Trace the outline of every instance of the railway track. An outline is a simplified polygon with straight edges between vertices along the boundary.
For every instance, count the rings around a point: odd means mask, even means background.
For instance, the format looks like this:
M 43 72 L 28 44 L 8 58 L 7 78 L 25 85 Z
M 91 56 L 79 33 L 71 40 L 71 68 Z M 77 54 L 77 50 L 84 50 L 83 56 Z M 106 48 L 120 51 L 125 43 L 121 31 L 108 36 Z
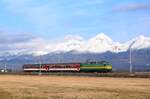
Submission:
M 141 72 L 139 73 L 135 73 L 131 74 L 127 72 L 121 72 L 117 73 L 117 72 L 106 73 L 92 72 L 86 73 L 88 72 L 43 72 L 39 75 L 44 76 L 81 76 L 85 77 L 83 76 L 94 77 L 123 77 L 138 78 L 150 78 L 150 72 L 146 73 L 142 72 L 144 73 Z M 39 72 L 16 72 L 14 73 L 0 73 L 1 75 L 5 74 L 3 75 L 33 75 L 38 76 L 39 74 Z

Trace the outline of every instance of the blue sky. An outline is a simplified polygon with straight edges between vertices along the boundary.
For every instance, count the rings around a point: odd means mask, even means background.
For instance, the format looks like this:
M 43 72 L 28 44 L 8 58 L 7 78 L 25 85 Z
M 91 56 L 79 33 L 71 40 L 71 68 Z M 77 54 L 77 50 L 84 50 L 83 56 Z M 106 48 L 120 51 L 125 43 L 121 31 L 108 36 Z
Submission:
M 9 31 L 7 37 L 14 35 L 24 35 L 29 34 L 24 38 L 30 39 L 30 36 L 36 37 L 40 37 L 44 39 L 51 40 L 55 40 L 60 39 L 68 35 L 78 35 L 86 39 L 96 35 L 101 32 L 105 33 L 109 36 L 115 41 L 124 42 L 139 35 L 150 36 L 150 0 L 0 0 L 0 31 Z M 21 36 L 16 36 L 19 37 Z

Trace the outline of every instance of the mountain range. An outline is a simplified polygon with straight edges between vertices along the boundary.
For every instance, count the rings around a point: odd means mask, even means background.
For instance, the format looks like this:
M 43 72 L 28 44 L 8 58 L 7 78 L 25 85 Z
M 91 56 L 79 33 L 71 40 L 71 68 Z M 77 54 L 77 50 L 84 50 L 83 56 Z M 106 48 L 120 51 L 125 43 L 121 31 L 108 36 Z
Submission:
M 112 63 L 114 72 L 115 71 L 128 71 L 129 69 L 129 49 L 133 50 L 132 51 L 132 60 L 135 72 L 136 71 L 150 71 L 150 37 L 146 37 L 141 35 L 131 40 L 124 43 L 115 42 L 108 36 L 103 33 L 101 33 L 87 40 L 85 40 L 79 36 L 74 36 L 70 35 L 64 38 L 62 41 L 53 43 L 49 43 L 46 47 L 42 48 L 42 50 L 37 50 L 25 52 L 13 53 L 2 54 L 0 57 L 0 68 L 3 68 L 6 62 L 8 67 L 13 69 L 14 70 L 21 70 L 22 65 L 28 63 L 39 63 L 40 60 L 43 63 L 53 63 L 60 62 L 58 63 L 69 62 L 84 62 L 88 59 L 94 60 L 95 61 L 106 60 Z
M 91 53 L 103 53 L 108 51 L 116 53 L 123 52 L 127 51 L 129 49 L 130 45 L 133 50 L 139 49 L 150 48 L 150 37 L 146 37 L 142 35 L 139 36 L 131 40 L 124 43 L 121 43 L 113 41 L 111 38 L 103 33 L 101 33 L 97 35 L 96 36 L 91 38 L 87 40 L 84 40 L 82 37 L 78 36 L 74 36 L 70 35 L 66 37 L 61 41 L 55 43 L 51 43 L 47 44 L 47 46 L 39 51 L 33 51 L 29 53 L 37 56 L 40 55 L 42 55 L 54 52 L 64 52 L 73 51 L 71 50 L 76 51 L 80 53 L 90 52 Z M 131 46 L 132 45 L 133 43 L 133 46 Z

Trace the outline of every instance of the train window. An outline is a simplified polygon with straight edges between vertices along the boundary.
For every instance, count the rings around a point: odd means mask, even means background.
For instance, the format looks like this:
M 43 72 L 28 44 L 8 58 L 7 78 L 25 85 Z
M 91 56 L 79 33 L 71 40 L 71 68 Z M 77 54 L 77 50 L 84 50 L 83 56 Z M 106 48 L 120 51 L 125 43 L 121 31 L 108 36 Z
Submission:
M 89 62 L 92 64 L 96 64 L 96 62 Z
M 65 65 L 64 68 L 67 68 L 69 66 Z

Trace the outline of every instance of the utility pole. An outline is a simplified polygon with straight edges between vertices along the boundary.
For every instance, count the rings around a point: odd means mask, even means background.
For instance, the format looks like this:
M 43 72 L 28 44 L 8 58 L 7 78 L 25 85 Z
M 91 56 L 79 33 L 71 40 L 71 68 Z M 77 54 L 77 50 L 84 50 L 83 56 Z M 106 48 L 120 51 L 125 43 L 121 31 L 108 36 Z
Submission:
M 130 51 L 130 63 L 129 61 L 130 65 L 130 71 L 131 75 L 133 71 L 132 60 L 132 56 L 131 47 L 129 51 Z
M 129 50 L 129 58 L 130 68 L 130 72 L 132 75 L 133 71 L 132 58 L 132 46 L 134 45 L 135 41 L 133 41 L 128 48 Z
M 7 60 L 5 55 L 4 60 L 4 72 L 7 72 Z
M 39 71 L 39 75 L 42 75 L 41 68 L 41 63 L 42 65 L 41 60 L 41 54 L 39 57 L 39 64 L 40 68 Z

